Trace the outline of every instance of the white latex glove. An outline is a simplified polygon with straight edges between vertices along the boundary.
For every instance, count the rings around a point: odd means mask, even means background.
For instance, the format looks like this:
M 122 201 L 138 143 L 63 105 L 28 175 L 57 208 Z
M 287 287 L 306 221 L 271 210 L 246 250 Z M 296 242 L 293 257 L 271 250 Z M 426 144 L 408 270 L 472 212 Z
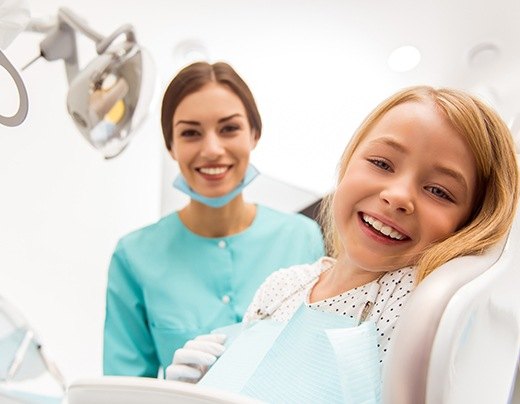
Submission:
M 174 354 L 172 364 L 166 368 L 166 379 L 171 380 L 183 381 L 193 383 L 197 383 L 207 371 L 223 353 L 225 350 L 224 343 L 227 337 L 223 334 L 208 334 L 199 336 L 192 340 L 187 341 L 183 348 L 176 350 Z

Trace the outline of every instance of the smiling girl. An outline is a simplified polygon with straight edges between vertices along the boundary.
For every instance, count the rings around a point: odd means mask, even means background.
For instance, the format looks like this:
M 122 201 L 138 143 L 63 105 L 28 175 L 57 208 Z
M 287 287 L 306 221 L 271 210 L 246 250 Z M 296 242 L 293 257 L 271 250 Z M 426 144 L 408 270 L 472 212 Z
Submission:
M 480 254 L 505 236 L 510 228 L 518 201 L 519 185 L 518 167 L 511 135 L 507 127 L 494 111 L 474 97 L 461 91 L 420 86 L 403 90 L 383 102 L 364 121 L 347 146 L 340 161 L 337 188 L 323 206 L 322 216 L 325 226 L 330 255 L 312 264 L 294 266 L 274 272 L 258 290 L 244 317 L 245 324 L 268 318 L 279 321 L 289 320 L 302 303 L 311 308 L 353 318 L 358 322 L 371 321 L 375 323 L 379 338 L 378 345 L 383 361 L 392 337 L 392 333 L 409 296 L 418 283 L 436 268 L 453 258 L 471 254 Z M 174 376 L 180 366 L 196 368 L 191 380 L 196 381 L 206 369 L 224 350 L 221 344 L 225 337 L 221 335 L 219 340 L 196 345 L 189 342 L 184 350 L 192 351 L 190 356 L 179 350 L 167 372 Z M 183 361 L 176 358 L 191 358 Z

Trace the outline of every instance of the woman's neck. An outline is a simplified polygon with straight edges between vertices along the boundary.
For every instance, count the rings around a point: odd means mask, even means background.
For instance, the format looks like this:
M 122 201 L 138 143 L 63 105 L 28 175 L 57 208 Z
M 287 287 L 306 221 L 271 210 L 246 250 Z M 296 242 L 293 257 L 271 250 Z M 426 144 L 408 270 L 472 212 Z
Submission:
M 256 215 L 256 206 L 252 204 L 246 204 L 240 194 L 226 205 L 219 208 L 210 207 L 192 199 L 188 205 L 179 211 L 179 218 L 188 229 L 197 234 L 206 237 L 223 237 L 239 233 L 248 228 L 252 223 Z
M 310 294 L 309 299 L 311 303 L 333 297 L 350 290 L 364 285 L 377 279 L 386 272 L 370 272 L 354 266 L 348 262 L 345 258 L 340 256 L 335 263 L 332 268 L 321 273 L 319 280 L 314 286 Z

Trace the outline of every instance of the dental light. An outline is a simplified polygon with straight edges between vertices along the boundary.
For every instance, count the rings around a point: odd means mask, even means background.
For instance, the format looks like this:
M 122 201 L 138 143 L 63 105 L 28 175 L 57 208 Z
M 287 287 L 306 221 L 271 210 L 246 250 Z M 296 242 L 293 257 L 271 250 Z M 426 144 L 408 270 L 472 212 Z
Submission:
M 64 60 L 69 88 L 66 101 L 68 113 L 85 139 L 107 159 L 118 156 L 129 143 L 136 129 L 146 116 L 153 90 L 154 79 L 153 64 L 146 50 L 137 44 L 133 27 L 127 23 L 106 37 L 95 32 L 81 19 L 71 11 L 65 8 L 60 8 L 56 19 L 52 23 L 32 20 L 25 30 L 43 33 L 46 35 L 40 44 L 40 55 L 25 66 L 24 70 L 41 56 L 49 61 Z M 0 53 L 0 62 L 12 76 L 20 95 L 20 104 L 18 112 L 12 117 L 1 117 L 0 123 L 9 126 L 19 125 L 26 118 L 28 103 L 24 85 L 18 73 L 4 55 Z M 94 42 L 98 56 L 80 70 L 78 62 L 76 32 L 80 32 Z

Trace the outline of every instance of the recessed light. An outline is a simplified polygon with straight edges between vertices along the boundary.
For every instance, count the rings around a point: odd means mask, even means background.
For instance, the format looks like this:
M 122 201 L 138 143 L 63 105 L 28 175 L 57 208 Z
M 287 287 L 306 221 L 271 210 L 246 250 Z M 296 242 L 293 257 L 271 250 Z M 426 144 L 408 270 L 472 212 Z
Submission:
M 421 55 L 419 51 L 416 47 L 410 45 L 406 45 L 395 49 L 391 53 L 388 58 L 388 64 L 391 69 L 396 72 L 404 72 L 409 71 L 416 67 L 419 63 L 421 59 Z
M 190 40 L 184 40 L 180 42 L 175 46 L 173 54 L 174 58 L 178 63 L 182 65 L 186 65 L 194 62 L 203 61 L 209 61 L 209 53 L 205 45 L 201 41 L 189 39 Z
M 496 44 L 490 43 L 480 43 L 471 49 L 468 54 L 468 64 L 472 67 L 485 67 L 493 64 L 499 57 L 501 52 L 499 48 Z

